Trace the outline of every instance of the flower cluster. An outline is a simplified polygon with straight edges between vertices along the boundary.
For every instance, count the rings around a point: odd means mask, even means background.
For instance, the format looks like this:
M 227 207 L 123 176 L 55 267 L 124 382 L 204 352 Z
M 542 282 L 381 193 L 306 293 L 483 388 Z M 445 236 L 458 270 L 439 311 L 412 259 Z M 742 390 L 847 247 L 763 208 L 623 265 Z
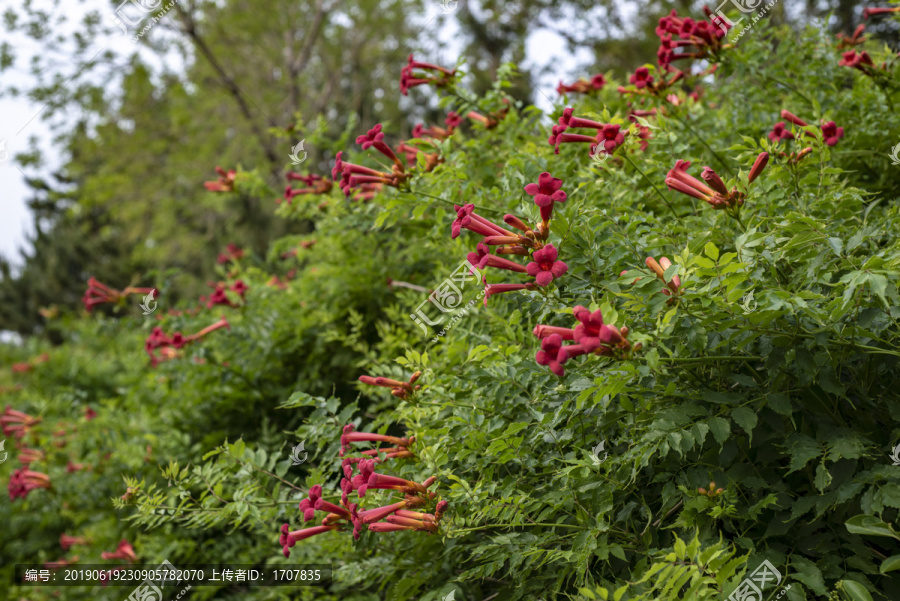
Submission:
M 24 373 L 32 371 L 37 365 L 47 362 L 50 358 L 48 353 L 42 353 L 42 354 L 29 360 L 26 362 L 15 363 L 11 365 L 11 371 L 14 373 Z
M 630 88 L 622 86 L 617 87 L 617 91 L 622 94 L 632 94 L 640 96 L 664 96 L 674 104 L 680 104 L 680 99 L 675 95 L 668 94 L 671 87 L 685 77 L 685 73 L 679 70 L 671 69 L 672 76 L 667 78 L 665 73 L 660 75 L 658 80 L 652 74 L 651 68 L 645 67 L 639 67 L 635 71 L 629 78 L 629 82 L 633 87 Z M 708 72 L 715 70 L 715 64 Z
M 96 278 L 91 277 L 88 282 L 88 286 L 82 298 L 83 303 L 86 311 L 91 312 L 95 306 L 106 303 L 117 303 L 125 299 L 128 295 L 135 294 L 145 295 L 151 292 L 157 293 L 156 288 L 128 287 L 121 291 L 116 290 L 100 282 Z
M 219 176 L 216 181 L 208 181 L 203 184 L 208 191 L 215 192 L 230 192 L 234 190 L 236 171 L 234 170 L 225 171 L 221 167 L 217 166 L 215 169 Z
M 851 36 L 847 36 L 842 32 L 837 34 L 838 43 L 837 46 L 838 49 L 851 48 L 861 44 L 866 40 L 866 37 L 862 35 L 865 30 L 865 25 L 860 24 Z
M 621 132 L 621 125 L 615 124 L 605 124 L 589 119 L 573 116 L 573 108 L 566 108 L 558 121 L 558 125 L 553 126 L 551 136 L 548 141 L 555 148 L 555 153 L 559 154 L 559 145 L 565 143 L 587 143 L 591 145 L 590 152 L 593 156 L 599 152 L 611 154 L 624 143 L 624 137 L 628 132 Z M 566 133 L 569 128 L 585 128 L 597 130 L 593 136 L 581 134 Z
M 7 406 L 2 414 L 0 414 L 0 428 L 5 436 L 11 436 L 20 439 L 24 438 L 30 429 L 42 421 L 40 417 L 35 418 L 20 411 L 15 410 Z
M 283 280 L 276 275 L 271 278 L 266 284 L 267 286 L 272 287 L 276 287 L 280 290 L 285 290 L 287 287 L 287 282 L 291 281 L 295 277 L 297 269 L 292 269 L 285 275 Z
M 558 94 L 562 95 L 568 93 L 590 94 L 592 92 L 600 90 L 605 86 L 606 82 L 605 78 L 603 74 L 596 74 L 589 80 L 582 78 L 571 84 L 564 84 L 561 80 L 556 90 Z
M 244 250 L 233 243 L 228 243 L 224 252 L 219 254 L 217 260 L 217 264 L 225 264 L 232 261 L 236 261 L 244 257 Z
M 192 335 L 184 336 L 180 332 L 176 332 L 171 336 L 166 335 L 160 327 L 154 328 L 145 343 L 145 349 L 151 358 L 151 365 L 155 367 L 160 362 L 173 359 L 178 355 L 178 350 L 212 332 L 221 328 L 231 327 L 224 316 L 220 320 Z
M 409 89 L 416 86 L 433 84 L 437 87 L 442 87 L 447 85 L 452 82 L 456 73 L 456 69 L 450 70 L 445 68 L 431 63 L 420 62 L 415 60 L 412 54 L 409 54 L 407 65 L 401 70 L 400 85 L 401 92 L 404 96 L 408 96 Z M 417 70 L 422 71 L 426 71 L 429 73 L 413 73 Z
M 483 236 L 483 241 L 477 244 L 476 251 L 468 254 L 468 262 L 480 270 L 489 267 L 520 273 L 526 273 L 536 279 L 532 282 L 521 284 L 500 284 L 488 285 L 485 278 L 486 289 L 483 303 L 493 294 L 525 289 L 532 290 L 537 286 L 546 286 L 567 272 L 568 266 L 558 259 L 558 253 L 554 245 L 546 243 L 549 233 L 549 224 L 554 204 L 564 202 L 568 196 L 562 189 L 563 181 L 545 172 L 540 175 L 538 183 L 527 184 L 525 192 L 534 197 L 536 205 L 540 208 L 542 223 L 533 230 L 520 219 L 510 214 L 504 215 L 504 223 L 523 233 L 512 232 L 475 213 L 474 205 L 456 206 L 457 216 L 452 225 L 451 237 L 456 238 L 462 229 L 468 229 Z M 526 266 L 490 253 L 490 246 L 498 246 L 497 253 L 526 256 L 531 255 L 532 260 Z
M 51 488 L 51 482 L 49 476 L 43 473 L 23 468 L 14 471 L 10 478 L 8 485 L 8 489 L 10 500 L 13 501 L 18 498 L 26 498 L 29 492 L 35 489 L 42 488 L 47 489 Z
M 237 306 L 228 298 L 227 290 L 230 290 L 238 295 L 243 301 L 249 288 L 242 280 L 237 280 L 229 286 L 222 282 L 214 283 L 210 283 L 214 290 L 207 299 L 205 295 L 200 297 L 200 302 L 206 302 L 207 309 L 219 305 L 223 305 L 231 307 Z
M 290 205 L 294 196 L 309 194 L 314 195 L 324 195 L 329 193 L 333 186 L 332 180 L 316 174 L 303 175 L 289 171 L 286 176 L 289 182 L 286 187 L 284 193 L 284 199 Z M 300 181 L 307 187 L 301 188 L 293 188 L 290 181 Z M 282 199 L 278 199 L 279 204 Z
M 353 424 L 348 424 L 342 429 L 341 442 L 342 471 L 340 504 L 328 501 L 324 498 L 322 485 L 316 485 L 311 488 L 307 497 L 300 501 L 298 507 L 306 523 L 313 520 L 317 511 L 325 512 L 325 516 L 319 525 L 292 531 L 289 524 L 282 524 L 279 541 L 285 557 L 289 557 L 291 548 L 299 541 L 330 531 L 340 531 L 345 526 L 352 526 L 353 537 L 359 540 L 364 526 L 372 532 L 389 532 L 403 530 L 414 530 L 434 533 L 438 532 L 438 524 L 448 504 L 445 500 L 436 504 L 434 514 L 410 510 L 423 508 L 434 500 L 435 494 L 427 490 L 437 480 L 432 476 L 422 483 L 376 472 L 376 467 L 388 459 L 414 457 L 408 448 L 416 438 L 403 438 L 355 431 Z M 369 490 L 388 490 L 403 494 L 403 499 L 386 505 L 365 510 L 356 502 L 351 502 L 350 493 L 355 491 L 358 499 L 363 499 Z M 396 446 L 389 448 L 374 449 L 362 452 L 364 457 L 344 457 L 352 442 L 385 442 Z
M 844 135 L 844 128 L 836 126 L 834 121 L 824 122 L 820 125 L 825 144 L 829 146 L 835 146 Z M 773 142 L 778 142 L 785 139 L 795 139 L 794 134 L 786 128 L 786 122 L 782 121 L 775 124 L 768 137 Z M 799 127 L 809 127 L 809 124 L 787 110 L 782 110 L 780 114 L 781 118 Z M 809 130 L 804 133 L 810 137 L 815 136 Z
M 443 162 L 443 159 L 438 152 L 425 152 L 417 146 L 401 141 L 397 148 L 397 152 L 405 155 L 408 167 L 415 167 L 418 162 L 418 155 L 421 154 L 424 158 L 424 166 L 423 170 L 430 173 L 435 167 Z
M 402 162 L 384 140 L 384 135 L 381 124 L 377 124 L 365 134 L 357 137 L 356 142 L 362 146 L 363 151 L 373 147 L 393 162 L 390 172 L 384 172 L 360 165 L 346 162 L 342 159 L 343 152 L 338 152 L 332 172 L 332 176 L 335 181 L 339 181 L 339 185 L 345 196 L 349 197 L 353 188 L 368 198 L 382 189 L 384 185 L 401 188 L 410 176 Z M 358 196 L 357 200 L 364 200 Z
M 416 371 L 407 383 L 383 377 L 375 377 L 364 375 L 359 377 L 359 381 L 369 385 L 390 388 L 392 395 L 402 399 L 406 399 L 420 389 L 420 385 L 414 385 L 421 375 L 422 371 Z
M 46 456 L 43 450 L 24 447 L 19 449 L 18 454 L 18 459 L 21 465 L 27 468 L 33 463 L 39 462 L 44 460 Z
M 600 309 L 592 312 L 580 305 L 573 309 L 574 316 L 579 323 L 575 328 L 568 328 L 544 325 L 537 325 L 532 333 L 541 340 L 541 350 L 536 353 L 535 360 L 539 365 L 549 367 L 552 373 L 560 377 L 565 375 L 563 364 L 570 358 L 588 354 L 592 354 L 623 359 L 628 357 L 633 350 L 640 350 L 640 344 L 632 346 L 627 337 L 629 331 L 627 327 L 618 328 L 613 325 L 605 324 Z M 574 341 L 572 345 L 564 345 L 563 341 Z
M 454 132 L 462 123 L 462 117 L 455 112 L 450 111 L 445 120 L 445 127 L 443 128 L 436 126 L 425 128 L 423 124 L 418 124 L 412 129 L 412 138 L 429 138 L 439 140 L 444 140 L 450 137 Z
M 672 61 L 684 58 L 704 59 L 716 57 L 721 50 L 729 46 L 721 42 L 731 27 L 730 23 L 713 13 L 707 6 L 703 7 L 709 21 L 696 21 L 689 17 L 679 17 L 673 8 L 670 14 L 659 19 L 658 25 L 655 31 L 660 40 L 660 46 L 657 52 L 658 64 L 668 71 L 672 69 L 671 65 Z M 693 48 L 688 52 L 682 52 L 686 48 Z
M 676 165 L 668 172 L 665 182 L 670 190 L 675 190 L 708 203 L 715 209 L 727 209 L 735 212 L 743 205 L 746 194 L 733 187 L 730 191 L 718 174 L 709 167 L 704 167 L 701 174 L 702 182 L 687 173 L 690 161 L 677 160 Z M 751 168 L 748 179 L 748 183 L 752 183 L 766 167 L 769 157 L 768 153 L 764 152 L 759 154 Z
M 119 541 L 119 543 L 115 551 L 111 552 L 101 552 L 101 559 L 127 560 L 130 563 L 137 563 L 138 559 L 132 545 L 126 540 Z
M 504 120 L 508 113 L 509 109 L 509 101 L 504 98 L 502 107 L 496 111 L 492 112 L 487 115 L 483 115 L 475 111 L 471 111 L 466 115 L 469 119 L 482 125 L 487 131 L 495 128 Z

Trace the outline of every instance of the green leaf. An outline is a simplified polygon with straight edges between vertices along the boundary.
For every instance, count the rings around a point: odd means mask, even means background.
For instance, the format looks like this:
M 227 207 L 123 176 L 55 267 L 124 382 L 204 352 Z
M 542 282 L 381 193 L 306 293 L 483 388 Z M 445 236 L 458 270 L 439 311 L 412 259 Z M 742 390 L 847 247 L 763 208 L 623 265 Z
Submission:
M 732 412 L 732 419 L 745 430 L 752 440 L 752 431 L 756 426 L 758 422 L 758 416 L 754 411 L 747 407 L 739 407 Z
M 720 417 L 713 417 L 707 421 L 711 432 L 718 443 L 722 446 L 729 436 L 731 431 L 729 422 L 725 419 Z
M 832 477 L 825 465 L 824 461 L 817 466 L 815 477 L 815 485 L 821 494 L 829 486 L 832 481 Z
M 853 517 L 845 522 L 846 528 L 852 533 L 869 536 L 878 536 L 891 537 L 900 541 L 900 537 L 892 528 L 890 524 L 886 523 L 875 516 L 862 514 Z
M 882 574 L 900 569 L 900 555 L 894 555 L 884 560 L 881 565 L 880 570 Z
M 719 257 L 719 251 L 717 247 L 710 241 L 705 245 L 704 249 L 704 253 L 714 261 L 717 261 Z
M 851 601 L 873 601 L 872 597 L 866 588 L 861 584 L 853 580 L 843 580 L 842 583 L 843 589 Z

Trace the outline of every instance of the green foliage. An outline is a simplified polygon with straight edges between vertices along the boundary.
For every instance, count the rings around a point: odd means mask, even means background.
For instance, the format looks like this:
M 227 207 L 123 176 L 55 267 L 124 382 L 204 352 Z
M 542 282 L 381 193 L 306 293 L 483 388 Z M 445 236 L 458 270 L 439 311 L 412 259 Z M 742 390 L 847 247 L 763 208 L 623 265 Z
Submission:
M 28 445 L 48 450 L 46 461 L 33 465 L 52 476 L 53 488 L 1 506 L 8 533 L 0 565 L 55 559 L 59 533 L 84 534 L 94 542 L 77 554 L 88 563 L 127 536 L 144 562 L 333 563 L 336 582 L 330 590 L 198 589 L 198 598 L 437 599 L 609 599 L 619 601 L 727 598 L 764 559 L 780 571 L 784 599 L 892 600 L 900 597 L 897 516 L 900 509 L 900 473 L 889 457 L 899 438 L 900 257 L 897 176 L 887 154 L 900 134 L 900 121 L 884 92 L 861 74 L 841 66 L 832 40 L 810 28 L 799 37 L 758 23 L 706 81 L 701 101 L 643 101 L 659 110 L 645 151 L 632 124 L 624 147 L 599 167 L 581 144 L 563 144 L 558 155 L 546 142 L 550 118 L 517 103 L 493 130 L 470 124 L 439 145 L 444 162 L 427 174 L 420 166 L 407 190 L 387 189 L 369 203 L 347 202 L 335 188 L 327 198 L 299 196 L 276 211 L 283 220 L 314 223 L 314 234 L 273 239 L 268 255 L 242 258 L 220 274 L 251 286 L 241 306 L 148 318 L 58 317 L 67 341 L 5 394 L 14 408 L 43 417 Z M 490 296 L 439 336 L 437 328 L 425 333 L 408 317 L 478 243 L 471 231 L 451 240 L 452 204 L 473 203 L 480 215 L 497 220 L 507 212 L 539 224 L 539 210 L 522 190 L 545 170 L 562 179 L 569 199 L 555 208 L 549 236 L 569 270 L 549 287 Z M 276 540 L 281 523 L 302 523 L 295 505 L 317 483 L 329 499 L 338 498 L 340 428 L 350 422 L 360 431 L 415 437 L 413 457 L 386 462 L 384 472 L 418 482 L 436 476 L 432 491 L 450 504 L 437 534 L 329 532 L 297 543 L 286 560 Z M 568 359 L 562 379 L 535 363 L 534 325 L 572 326 L 575 305 L 601 310 L 606 323 L 629 328 L 633 352 L 617 358 L 593 355 Z M 727 182 L 749 192 L 739 220 L 666 188 L 663 180 L 678 158 L 714 167 Z M 836 147 L 796 132 L 813 153 L 794 165 L 778 152 L 799 150 L 797 141 L 774 145 L 766 136 L 784 108 L 812 123 L 832 119 L 846 131 Z M 184 348 L 184 355 L 149 369 L 141 344 L 157 322 L 167 331 L 196 332 L 225 313 L 231 326 Z M 495 113 L 503 107 L 509 67 L 483 97 L 455 87 L 445 91 L 442 108 Z M 627 125 L 629 106 L 612 81 L 598 96 L 578 101 L 575 114 Z M 422 389 L 403 399 L 356 381 L 363 373 L 405 381 L 417 370 Z M 669 295 L 644 259 L 670 257 L 663 279 L 682 284 Z M 3 348 L 9 359 L 23 360 L 46 350 L 30 339 L 23 348 Z M 761 150 L 771 153 L 769 166 L 747 187 L 749 166 Z M 265 176 L 248 170 L 239 174 L 248 190 L 266 189 Z M 266 283 L 288 265 L 298 270 L 284 290 Z M 344 160 L 378 166 L 346 140 Z M 313 236 L 317 244 L 281 262 L 282 252 Z M 289 461 L 290 449 L 303 440 L 308 457 L 300 467 Z M 395 497 L 373 489 L 362 502 L 369 509 Z M 520 280 L 488 268 L 490 283 Z M 52 444 L 62 423 L 68 423 L 65 447 Z M 96 420 L 80 422 L 86 404 L 98 409 Z M 95 467 L 66 474 L 69 459 Z M 477 299 L 477 287 L 467 286 L 464 300 Z M 101 591 L 90 598 L 117 598 L 114 591 Z M 869 47 L 877 64 L 885 53 Z M 41 588 L 29 598 L 50 598 Z

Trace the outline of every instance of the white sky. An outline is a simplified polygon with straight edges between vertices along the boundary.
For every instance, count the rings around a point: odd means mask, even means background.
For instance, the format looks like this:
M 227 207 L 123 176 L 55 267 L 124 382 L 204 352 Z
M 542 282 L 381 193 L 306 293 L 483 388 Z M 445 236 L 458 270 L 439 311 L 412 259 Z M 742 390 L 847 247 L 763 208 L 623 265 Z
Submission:
M 40 116 L 42 105 L 21 96 L 17 98 L 0 97 L 0 141 L 4 141 L 10 157 L 0 162 L 0 253 L 16 265 L 21 265 L 18 248 L 26 245 L 26 235 L 32 233 L 30 212 L 25 203 L 29 195 L 24 176 L 16 165 L 12 155 L 28 150 L 30 137 L 35 137 L 45 162 L 37 171 L 26 169 L 25 173 L 38 174 L 46 178 L 64 162 L 52 144 L 50 129 Z M 577 66 L 592 63 L 591 52 L 582 52 L 577 56 L 570 55 L 561 37 L 545 30 L 537 30 L 527 41 L 527 57 L 523 67 L 538 67 L 552 63 L 561 68 L 559 72 L 535 80 L 538 90 L 535 96 L 536 104 L 543 110 L 549 110 L 557 97 L 555 89 L 559 80 L 575 79 L 588 74 L 580 71 Z M 423 38 L 418 45 L 424 45 L 428 59 L 454 64 L 461 47 L 459 28 L 452 16 L 440 16 L 440 0 L 428 0 L 423 24 L 438 16 L 441 26 L 437 28 L 437 39 L 432 52 L 428 52 L 429 41 Z M 28 71 L 28 66 L 31 56 L 42 51 L 41 47 L 25 35 L 17 33 L 5 39 L 15 48 L 17 53 L 15 65 L 3 74 L 4 84 L 26 89 L 35 83 Z M 111 12 L 108 0 L 84 0 L 80 2 L 62 2 L 70 24 L 77 24 L 86 12 L 93 9 L 99 10 L 105 14 Z M 127 55 L 134 49 L 125 36 L 116 32 L 106 40 L 97 40 L 94 52 L 106 46 Z M 7 5 L 17 6 L 19 0 L 0 0 L 0 11 Z M 53 7 L 50 0 L 36 0 L 36 4 L 43 7 Z M 159 58 L 145 55 L 148 51 L 145 47 L 140 53 L 147 59 Z M 5 157 L 0 150 L 0 160 Z

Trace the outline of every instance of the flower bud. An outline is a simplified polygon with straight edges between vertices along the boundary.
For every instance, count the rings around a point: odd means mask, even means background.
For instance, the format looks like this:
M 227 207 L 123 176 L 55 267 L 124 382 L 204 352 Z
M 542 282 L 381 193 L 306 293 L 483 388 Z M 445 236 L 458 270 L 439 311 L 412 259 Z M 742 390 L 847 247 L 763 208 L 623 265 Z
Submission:
M 748 182 L 751 183 L 760 175 L 765 168 L 768 162 L 769 156 L 768 152 L 762 152 L 757 157 L 750 171 L 748 178 Z

